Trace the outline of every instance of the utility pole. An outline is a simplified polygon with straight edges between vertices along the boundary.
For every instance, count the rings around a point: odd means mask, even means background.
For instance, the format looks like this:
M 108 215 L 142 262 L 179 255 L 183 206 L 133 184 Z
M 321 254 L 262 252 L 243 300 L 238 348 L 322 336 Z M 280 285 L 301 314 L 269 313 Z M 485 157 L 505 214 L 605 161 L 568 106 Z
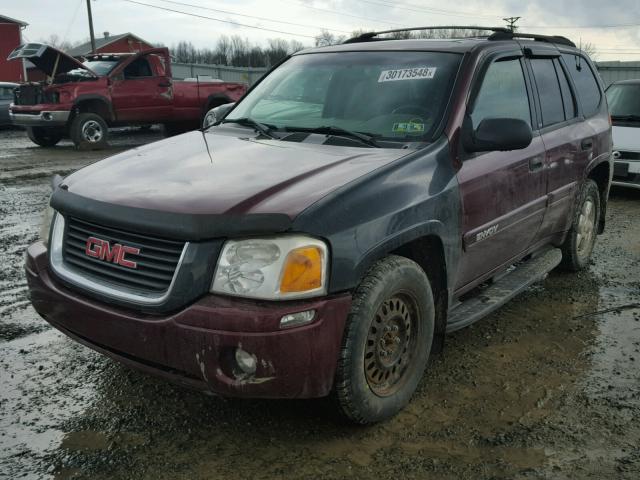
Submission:
M 517 16 L 519 17 L 507 17 L 502 19 L 508 24 L 507 27 L 512 31 L 510 32 L 515 32 L 517 29 L 516 23 L 521 17 Z
M 96 53 L 95 39 L 94 32 L 93 24 L 91 7 L 90 2 L 92 0 L 86 0 L 88 17 L 91 45 L 91 53 Z

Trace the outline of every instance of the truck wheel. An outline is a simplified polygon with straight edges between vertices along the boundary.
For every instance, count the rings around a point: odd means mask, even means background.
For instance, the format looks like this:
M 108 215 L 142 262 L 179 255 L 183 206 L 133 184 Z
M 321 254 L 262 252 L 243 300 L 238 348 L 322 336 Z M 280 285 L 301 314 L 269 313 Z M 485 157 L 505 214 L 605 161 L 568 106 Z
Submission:
M 560 265 L 562 269 L 575 272 L 581 270 L 587 266 L 591 257 L 596 238 L 596 232 L 600 217 L 600 197 L 597 184 L 592 180 L 588 179 L 583 185 L 579 193 L 576 211 L 575 211 L 572 225 L 562 246 L 561 246 L 563 257 Z
M 42 147 L 52 147 L 56 145 L 63 137 L 63 133 L 55 129 L 44 127 L 27 127 L 27 134 L 30 140 L 36 144 Z
M 70 133 L 71 138 L 77 148 L 83 150 L 96 150 L 106 148 L 108 145 L 107 141 L 108 135 L 108 126 L 104 119 L 99 115 L 94 113 L 81 113 L 76 115 L 71 124 Z
M 425 273 L 414 261 L 398 256 L 390 256 L 374 264 L 356 290 L 344 334 L 336 375 L 334 393 L 341 411 L 351 421 L 361 424 L 377 422 L 395 415 L 409 402 L 424 372 L 434 336 L 434 305 L 430 283 Z

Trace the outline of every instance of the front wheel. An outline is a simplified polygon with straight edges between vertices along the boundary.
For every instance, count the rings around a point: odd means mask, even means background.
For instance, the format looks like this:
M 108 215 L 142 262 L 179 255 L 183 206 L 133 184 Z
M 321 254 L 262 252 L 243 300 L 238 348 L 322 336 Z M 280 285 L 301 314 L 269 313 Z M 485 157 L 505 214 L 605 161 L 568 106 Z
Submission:
M 342 344 L 335 381 L 335 394 L 341 412 L 354 423 L 364 424 L 377 422 L 396 415 L 409 402 L 425 370 L 434 334 L 434 308 L 433 297 L 429 281 L 423 270 L 414 262 L 403 257 L 389 256 L 374 265 L 356 289 Z
M 593 250 L 596 238 L 597 228 L 600 218 L 600 196 L 597 184 L 592 180 L 588 179 L 583 185 L 578 195 L 578 201 L 572 224 L 564 243 L 561 247 L 563 256 L 562 260 L 561 267 L 566 270 L 575 272 L 584 269 L 589 263 Z
M 79 113 L 72 121 L 70 129 L 70 136 L 76 147 L 81 150 L 96 150 L 108 147 L 108 126 L 106 122 L 100 115 L 93 113 Z
M 45 127 L 27 127 L 26 131 L 29 138 L 32 142 L 42 147 L 52 147 L 56 145 L 63 137 L 63 133 L 57 129 Z

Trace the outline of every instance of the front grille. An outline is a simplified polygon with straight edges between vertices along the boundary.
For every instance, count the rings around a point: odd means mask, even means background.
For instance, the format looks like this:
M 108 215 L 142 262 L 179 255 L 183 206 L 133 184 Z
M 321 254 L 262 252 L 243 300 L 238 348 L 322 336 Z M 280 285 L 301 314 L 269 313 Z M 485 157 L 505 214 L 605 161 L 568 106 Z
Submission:
M 63 249 L 63 258 L 68 268 L 97 281 L 109 283 L 118 287 L 139 292 L 157 294 L 167 291 L 170 286 L 186 242 L 167 240 L 99 225 L 82 220 L 67 217 Z M 112 246 L 116 244 L 126 245 L 141 250 L 137 255 L 127 254 L 127 259 L 136 262 L 137 268 L 129 268 L 110 261 L 92 257 L 85 253 L 89 236 L 108 241 Z
M 14 90 L 14 104 L 19 105 L 35 105 L 43 103 L 44 99 L 44 95 L 42 86 L 38 84 L 24 84 Z

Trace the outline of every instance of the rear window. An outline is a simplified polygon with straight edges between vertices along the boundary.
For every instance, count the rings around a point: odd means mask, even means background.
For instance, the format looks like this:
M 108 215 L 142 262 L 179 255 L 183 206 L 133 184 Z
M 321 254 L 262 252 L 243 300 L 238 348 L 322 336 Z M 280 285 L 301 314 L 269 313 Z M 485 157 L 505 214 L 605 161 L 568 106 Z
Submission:
M 585 116 L 589 117 L 596 113 L 601 102 L 602 96 L 598 82 L 588 62 L 581 55 L 563 54 L 563 58 L 569 70 L 570 74 L 577 89 L 578 94 Z
M 640 83 L 636 84 L 616 84 L 612 85 L 608 88 L 606 93 L 610 112 L 612 117 L 628 117 L 626 116 L 640 117 Z

